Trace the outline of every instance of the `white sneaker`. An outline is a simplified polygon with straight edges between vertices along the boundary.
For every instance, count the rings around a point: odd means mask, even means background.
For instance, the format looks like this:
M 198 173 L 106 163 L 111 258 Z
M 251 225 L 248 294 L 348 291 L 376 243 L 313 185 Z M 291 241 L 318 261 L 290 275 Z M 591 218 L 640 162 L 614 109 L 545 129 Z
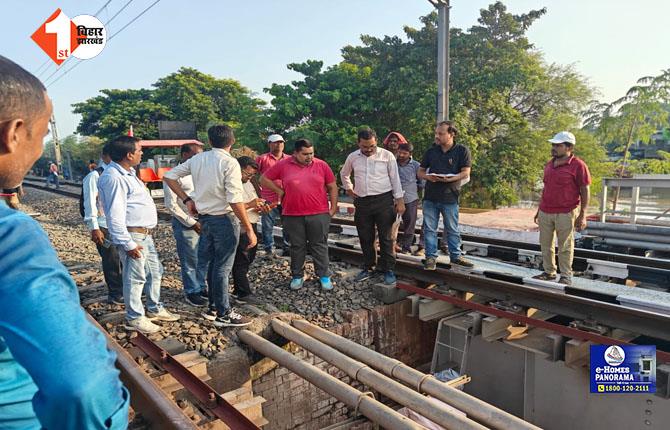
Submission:
M 144 316 L 140 317 L 126 322 L 124 327 L 129 330 L 138 331 L 146 334 L 150 334 L 155 333 L 161 330 L 161 327 L 153 323 L 147 318 Z
M 146 316 L 151 320 L 163 321 L 170 322 L 178 321 L 180 319 L 179 315 L 172 313 L 163 308 L 157 313 L 147 311 Z

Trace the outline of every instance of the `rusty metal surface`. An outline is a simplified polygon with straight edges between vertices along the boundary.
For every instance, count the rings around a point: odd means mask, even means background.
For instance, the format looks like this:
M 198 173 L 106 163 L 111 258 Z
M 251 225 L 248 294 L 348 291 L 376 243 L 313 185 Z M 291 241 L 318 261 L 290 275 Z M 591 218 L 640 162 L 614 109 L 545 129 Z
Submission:
M 616 304 L 515 283 L 475 275 L 459 269 L 447 269 L 438 267 L 437 271 L 425 271 L 420 264 L 398 261 L 396 265 L 396 272 L 417 281 L 428 283 L 444 283 L 451 289 L 470 292 L 494 299 L 508 301 L 524 306 L 540 309 L 576 319 L 593 320 L 605 325 L 664 340 L 670 340 L 670 316 L 626 307 Z M 355 264 L 360 264 L 361 258 L 360 251 L 330 245 L 329 250 L 330 255 Z
M 631 343 L 617 339 L 559 324 L 548 321 L 537 319 L 520 314 L 504 310 L 488 305 L 473 302 L 407 284 L 398 282 L 396 287 L 415 294 L 434 299 L 445 301 L 460 307 L 473 310 L 490 315 L 537 327 L 544 328 L 571 338 L 595 342 L 601 344 L 616 344 L 623 345 Z M 657 358 L 659 362 L 670 362 L 670 353 L 657 350 Z
M 230 404 L 211 387 L 197 377 L 167 352 L 138 331 L 138 336 L 130 341 L 155 361 L 189 391 L 203 405 L 215 416 L 220 419 L 233 430 L 259 430 L 259 427 L 255 425 L 252 421 Z
M 109 336 L 106 332 L 90 315 L 86 314 L 87 318 L 105 335 L 108 347 L 116 353 L 117 357 L 116 363 L 121 373 L 120 378 L 130 393 L 132 406 L 135 411 L 141 414 L 143 418 L 151 424 L 152 428 L 176 430 L 193 430 L 199 428 L 184 413 L 160 388 L 135 362 L 131 356 Z

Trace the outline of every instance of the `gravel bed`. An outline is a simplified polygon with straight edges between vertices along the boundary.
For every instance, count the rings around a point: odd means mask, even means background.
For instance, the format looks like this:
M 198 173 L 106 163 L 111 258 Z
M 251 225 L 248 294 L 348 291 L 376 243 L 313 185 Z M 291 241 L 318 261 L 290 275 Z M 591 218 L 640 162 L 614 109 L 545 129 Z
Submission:
M 254 325 L 266 324 L 270 314 L 289 312 L 301 315 L 319 325 L 327 327 L 344 321 L 343 312 L 365 308 L 372 308 L 382 303 L 373 297 L 369 281 L 354 283 L 352 279 L 357 269 L 340 262 L 331 262 L 332 278 L 335 289 L 327 292 L 321 289 L 315 276 L 312 263 L 308 261 L 305 270 L 307 279 L 302 290 L 292 291 L 287 287 L 290 280 L 289 259 L 284 257 L 268 256 L 260 250 L 249 272 L 249 277 L 252 288 L 263 304 L 255 306 L 246 305 L 236 308 L 243 314 L 259 319 Z M 98 254 L 78 211 L 77 200 L 34 189 L 27 189 L 21 208 L 28 213 L 40 212 L 36 218 L 47 232 L 63 263 L 71 268 L 71 272 L 81 291 L 80 296 L 88 312 L 98 320 L 122 346 L 128 346 L 131 335 L 123 326 L 123 306 L 110 304 L 94 299 L 106 297 L 106 288 L 102 284 L 103 278 Z M 235 340 L 235 329 L 221 329 L 200 317 L 200 309 L 184 303 L 177 253 L 170 223 L 161 220 L 154 232 L 154 239 L 165 270 L 162 283 L 161 298 L 167 309 L 182 316 L 181 320 L 175 323 L 164 323 L 160 332 L 150 336 L 154 341 L 169 337 L 175 338 L 209 358 L 213 356 Z

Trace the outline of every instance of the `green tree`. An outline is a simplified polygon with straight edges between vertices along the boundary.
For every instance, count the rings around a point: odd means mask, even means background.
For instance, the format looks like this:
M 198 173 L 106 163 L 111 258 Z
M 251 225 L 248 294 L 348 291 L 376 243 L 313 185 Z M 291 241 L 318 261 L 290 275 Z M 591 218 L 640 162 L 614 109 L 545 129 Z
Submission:
M 230 79 L 220 79 L 191 68 L 182 68 L 176 72 L 160 79 L 154 84 L 152 89 L 103 89 L 100 95 L 73 105 L 73 112 L 83 116 L 76 131 L 82 135 L 95 136 L 107 141 L 127 132 L 132 124 L 136 136 L 145 139 L 158 139 L 157 120 L 172 120 L 191 121 L 196 123 L 199 138 L 206 141 L 206 129 L 213 123 L 225 123 L 235 128 L 238 141 L 244 145 L 256 144 L 261 137 L 264 125 L 264 101 L 253 96 L 250 91 L 237 81 Z
M 630 170 L 627 160 L 630 147 L 634 142 L 648 142 L 654 133 L 668 124 L 668 113 L 666 106 L 670 101 L 670 68 L 657 77 L 644 77 L 638 80 L 636 85 L 630 88 L 626 95 L 611 103 L 593 103 L 585 114 L 585 128 L 594 132 L 595 136 L 603 143 L 614 143 L 615 148 L 623 151 L 623 157 L 617 170 L 620 177 Z M 619 193 L 618 186 L 614 196 L 614 206 L 615 211 Z
M 562 129 L 573 129 L 579 126 L 579 114 L 591 98 L 592 92 L 583 78 L 572 67 L 547 64 L 524 36 L 531 24 L 546 12 L 542 9 L 519 15 L 510 14 L 500 1 L 482 10 L 478 25 L 466 30 L 451 28 L 451 52 L 450 109 L 460 131 L 459 140 L 471 149 L 474 164 L 472 182 L 464 191 L 465 204 L 479 206 L 495 206 L 514 203 L 522 192 L 530 192 L 535 188 L 549 153 L 547 138 Z M 310 61 L 300 64 L 290 64 L 289 68 L 302 74 L 303 78 L 288 85 L 274 85 L 266 90 L 273 96 L 270 123 L 271 129 L 288 130 L 290 136 L 303 135 L 315 140 L 317 154 L 325 158 L 336 168 L 355 146 L 355 129 L 364 124 L 375 128 L 381 137 L 393 130 L 401 131 L 415 146 L 415 157 L 419 158 L 433 142 L 436 84 L 437 15 L 433 13 L 421 18 L 422 28 L 404 27 L 406 40 L 396 37 L 377 38 L 365 35 L 361 37 L 362 45 L 343 47 L 343 62 L 323 70 L 322 62 Z
M 72 167 L 72 174 L 75 179 L 82 178 L 89 172 L 88 167 L 89 160 L 99 161 L 103 143 L 102 139 L 92 136 L 81 136 L 72 134 L 62 139 L 60 146 L 62 160 L 62 167 L 68 167 L 68 157 Z M 33 167 L 38 171 L 46 172 L 50 162 L 55 161 L 54 152 L 54 143 L 52 139 L 46 142 L 43 153 Z

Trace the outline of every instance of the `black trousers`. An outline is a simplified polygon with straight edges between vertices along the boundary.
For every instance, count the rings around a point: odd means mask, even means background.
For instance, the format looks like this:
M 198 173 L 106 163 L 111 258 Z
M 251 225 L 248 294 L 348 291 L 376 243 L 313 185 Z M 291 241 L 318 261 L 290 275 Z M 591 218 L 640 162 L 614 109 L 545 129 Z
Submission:
M 241 230 L 232 270 L 233 281 L 234 285 L 233 292 L 240 297 L 244 297 L 252 294 L 247 275 L 250 266 L 255 259 L 258 245 L 257 245 L 250 249 L 246 249 L 249 243 L 248 237 L 245 232 Z M 256 234 L 256 225 L 252 223 L 252 228 Z
M 382 194 L 356 198 L 354 202 L 355 210 L 354 218 L 363 254 L 364 269 L 370 269 L 374 267 L 381 271 L 395 270 L 395 258 L 391 236 L 391 229 L 396 217 L 392 192 Z M 379 264 L 377 264 L 377 254 L 375 246 L 375 228 L 378 236 L 380 247 Z
M 283 227 L 288 233 L 290 239 L 291 273 L 293 278 L 298 278 L 304 276 L 304 266 L 307 250 L 310 253 L 313 259 L 316 275 L 321 278 L 329 276 L 329 272 L 328 235 L 331 218 L 329 212 L 320 214 L 303 216 L 283 216 Z
M 103 245 L 96 245 L 100 257 L 101 255 L 104 278 L 109 290 L 109 296 L 122 297 L 123 295 L 122 269 L 117 247 L 111 244 L 111 238 L 107 229 L 101 228 L 102 231 L 106 240 Z
M 403 251 L 408 251 L 413 243 L 415 236 L 415 232 L 419 199 L 404 205 L 406 209 L 402 216 L 402 226 L 397 241 Z

